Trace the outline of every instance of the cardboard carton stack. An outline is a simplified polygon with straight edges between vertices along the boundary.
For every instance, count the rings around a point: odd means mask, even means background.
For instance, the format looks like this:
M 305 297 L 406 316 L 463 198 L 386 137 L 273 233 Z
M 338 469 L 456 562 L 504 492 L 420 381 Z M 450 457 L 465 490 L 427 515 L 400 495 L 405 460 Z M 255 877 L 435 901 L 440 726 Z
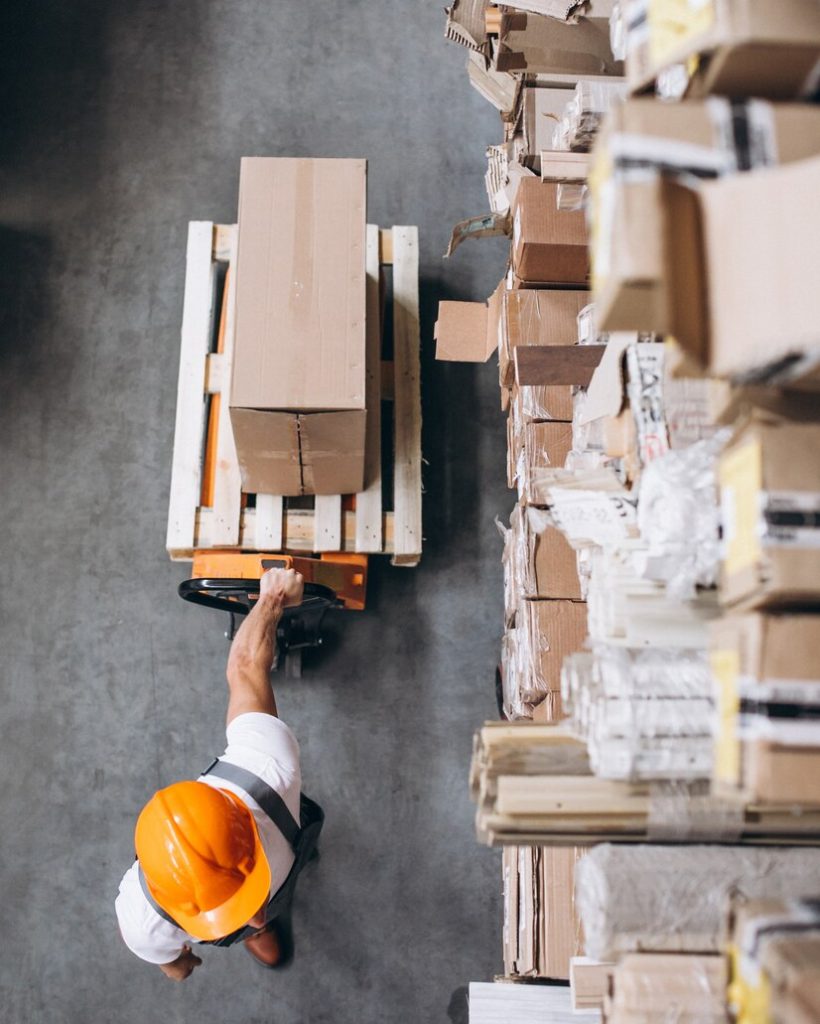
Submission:
M 456 0 L 447 12 L 446 37 L 470 50 L 467 67 L 470 81 L 502 114 L 503 141 L 487 150 L 487 189 L 492 213 L 507 219 L 497 225 L 508 232 L 518 190 L 523 180 L 552 181 L 571 206 L 577 199 L 577 186 L 585 180 L 587 167 L 583 154 L 587 151 L 604 112 L 623 89 L 624 62 L 613 57 L 608 19 L 612 5 L 610 0 L 585 0 L 579 3 L 532 2 L 525 4 L 494 5 L 481 0 Z
M 730 923 L 731 941 L 728 961 L 730 966 L 729 1001 L 736 1024 L 750 1024 L 762 1020 L 799 1022 L 803 1024 L 820 1019 L 820 909 L 816 900 L 769 899 L 734 900 Z
M 366 164 L 363 160 L 263 158 L 244 158 L 241 162 L 236 275 L 236 312 L 232 378 L 230 386 L 230 415 L 244 492 L 283 495 L 358 493 L 363 487 L 365 439 L 365 276 Z
M 764 900 L 812 898 L 820 891 L 820 559 L 820 291 L 815 284 L 820 245 L 820 107 L 812 104 L 820 88 L 820 6 L 813 0 L 767 4 L 749 0 L 620 0 L 610 5 L 609 60 L 588 76 L 581 68 L 563 107 L 551 90 L 565 87 L 570 38 L 588 53 L 602 5 L 572 5 L 568 21 L 506 7 L 483 12 L 485 28 L 470 57 L 472 82 L 493 83 L 506 134 L 487 175 L 494 216 L 460 226 L 457 236 L 509 233 L 512 253 L 502 284 L 486 306 L 477 361 L 498 348 L 503 407 L 508 413 L 508 480 L 520 499 L 505 535 L 505 713 L 554 723 L 485 728 L 477 739 L 472 772 L 478 836 L 487 843 L 539 849 L 592 844 L 575 873 L 587 954 L 615 964 L 598 1004 L 608 1020 L 663 1020 L 673 1005 L 680 1020 L 727 1020 L 728 893 Z M 802 968 L 808 951 L 777 943 L 747 958 L 773 995 L 763 1020 L 816 1020 L 817 975 Z M 569 650 L 551 640 L 551 608 L 569 601 L 585 609 L 586 639 Z M 627 95 L 619 100 L 612 73 L 626 59 Z M 561 699 L 555 698 L 550 656 L 563 662 Z M 578 293 L 575 337 L 569 331 L 571 293 Z M 539 311 L 534 323 L 516 314 L 529 302 Z M 536 147 L 551 120 L 550 150 Z
M 504 964 L 506 977 L 529 978 L 537 977 L 567 980 L 570 960 L 582 951 L 583 943 L 579 919 L 575 907 L 574 867 L 584 851 L 580 847 L 505 846 L 503 853 L 504 911 Z

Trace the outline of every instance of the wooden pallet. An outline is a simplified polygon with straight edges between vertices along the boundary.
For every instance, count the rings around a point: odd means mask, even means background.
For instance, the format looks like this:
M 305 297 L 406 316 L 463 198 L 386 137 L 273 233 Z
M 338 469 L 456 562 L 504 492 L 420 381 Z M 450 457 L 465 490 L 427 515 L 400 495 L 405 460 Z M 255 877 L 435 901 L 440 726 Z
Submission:
M 422 552 L 421 486 L 421 427 L 417 227 L 367 228 L 367 353 L 365 489 L 352 500 L 340 495 L 314 497 L 305 509 L 305 498 L 294 502 L 279 495 L 243 494 L 226 397 L 230 385 L 234 334 L 236 226 L 192 221 L 189 226 L 172 474 L 166 546 L 172 560 L 191 560 L 196 549 L 236 549 L 257 551 L 390 553 L 394 565 L 415 566 Z M 383 267 L 392 266 L 393 361 L 382 360 L 382 318 L 385 292 Z M 393 451 L 382 451 L 382 400 L 393 400 Z M 383 495 L 383 477 L 393 479 L 392 510 Z M 205 466 L 204 454 L 208 443 L 216 456 Z M 209 475 L 203 495 L 203 473 Z

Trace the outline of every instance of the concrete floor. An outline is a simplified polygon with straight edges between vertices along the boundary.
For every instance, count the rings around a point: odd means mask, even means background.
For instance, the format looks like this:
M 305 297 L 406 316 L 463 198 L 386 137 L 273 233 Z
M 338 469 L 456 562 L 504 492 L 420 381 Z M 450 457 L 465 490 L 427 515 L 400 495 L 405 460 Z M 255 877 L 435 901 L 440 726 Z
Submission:
M 0 506 L 2 518 L 0 781 L 0 1017 L 9 1024 L 175 1021 L 366 1024 L 466 1021 L 463 986 L 501 970 L 500 860 L 474 841 L 466 776 L 473 729 L 494 712 L 493 683 L 501 620 L 500 542 L 492 520 L 513 505 L 503 483 L 504 439 L 494 368 L 433 363 L 432 323 L 439 297 L 486 298 L 503 271 L 504 247 L 494 240 L 465 246 L 449 264 L 441 260 L 452 222 L 484 210 L 483 152 L 500 134 L 497 115 L 466 82 L 465 52 L 444 42 L 441 0 L 234 1 L 174 0 L 46 1 L 2 6 L 3 102 L 0 166 Z M 426 553 L 421 569 L 400 571 L 374 560 L 368 611 L 338 626 L 338 639 L 299 683 L 280 682 L 279 711 L 301 739 L 306 788 L 328 811 L 322 857 L 296 896 L 296 963 L 282 974 L 265 974 L 240 950 L 213 950 L 191 980 L 177 986 L 131 956 L 117 936 L 112 897 L 131 856 L 135 816 L 154 788 L 197 773 L 224 747 L 224 617 L 184 605 L 174 593 L 186 567 L 169 563 L 164 552 L 187 220 L 234 220 L 239 162 L 242 154 L 367 156 L 370 220 L 420 225 L 422 251 Z

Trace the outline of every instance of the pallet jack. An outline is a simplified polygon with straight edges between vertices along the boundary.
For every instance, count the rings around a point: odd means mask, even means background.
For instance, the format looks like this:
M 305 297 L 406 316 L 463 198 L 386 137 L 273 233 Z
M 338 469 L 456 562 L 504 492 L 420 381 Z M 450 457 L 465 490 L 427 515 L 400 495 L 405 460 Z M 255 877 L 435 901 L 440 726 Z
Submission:
M 301 557 L 277 553 L 250 553 L 233 550 L 199 550 L 194 553 L 192 577 L 179 585 L 178 594 L 186 601 L 230 613 L 230 628 L 224 635 L 232 641 L 237 627 L 237 617 L 248 614 L 259 595 L 262 574 L 272 568 L 292 568 L 303 575 L 305 581 L 303 602 L 298 606 L 286 608 L 277 628 L 277 670 L 284 665 L 287 676 L 301 677 L 301 654 L 304 649 L 322 646 L 322 624 L 328 611 L 335 608 L 362 611 L 365 606 L 368 558 L 366 554 L 335 553 Z

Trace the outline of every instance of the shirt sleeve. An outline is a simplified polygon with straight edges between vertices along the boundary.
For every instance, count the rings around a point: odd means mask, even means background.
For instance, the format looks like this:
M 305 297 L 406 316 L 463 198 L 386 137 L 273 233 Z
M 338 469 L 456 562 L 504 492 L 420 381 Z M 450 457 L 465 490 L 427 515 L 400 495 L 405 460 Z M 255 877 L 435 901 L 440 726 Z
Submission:
M 137 861 L 123 876 L 115 902 L 115 908 L 122 937 L 129 950 L 145 962 L 159 965 L 173 962 L 183 951 L 183 944 L 191 939 L 184 931 L 158 914 L 145 897 L 139 881 Z
M 279 774 L 285 778 L 293 779 L 300 777 L 300 750 L 295 736 L 289 727 L 277 717 L 262 712 L 248 712 L 238 715 L 227 727 L 226 733 L 228 744 L 225 754 L 228 760 L 233 760 L 232 748 L 236 751 L 241 750 L 246 759 L 250 751 L 258 765 L 262 762 L 274 762 Z

